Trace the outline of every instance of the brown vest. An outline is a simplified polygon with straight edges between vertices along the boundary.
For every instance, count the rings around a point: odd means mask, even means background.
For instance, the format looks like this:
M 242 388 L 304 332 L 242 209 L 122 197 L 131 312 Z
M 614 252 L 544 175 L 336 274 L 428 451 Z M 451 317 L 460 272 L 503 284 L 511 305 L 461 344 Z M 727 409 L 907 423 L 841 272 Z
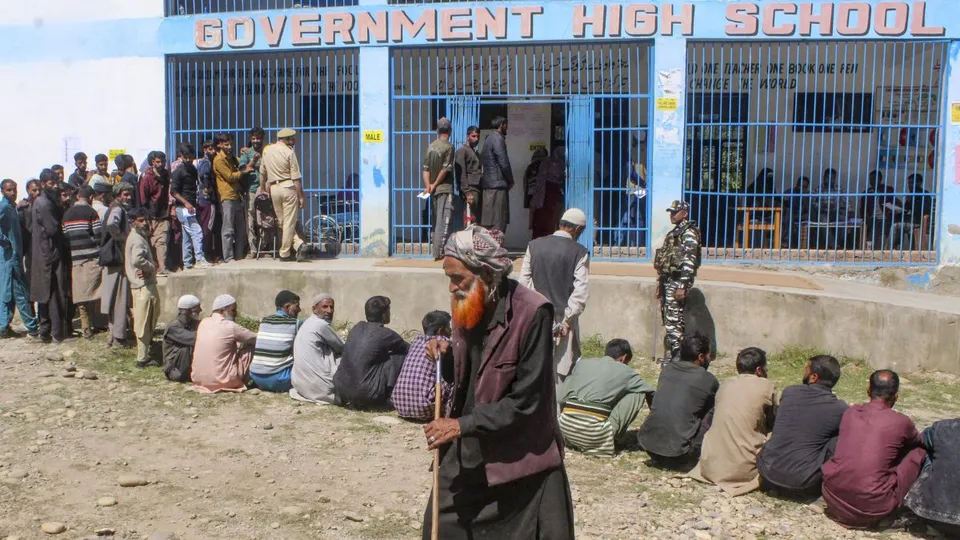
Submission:
M 543 367 L 550 372 L 541 375 L 542 388 L 530 390 L 539 394 L 539 407 L 527 416 L 521 416 L 509 432 L 489 437 L 480 437 L 479 442 L 484 461 L 488 484 L 492 486 L 506 483 L 560 466 L 563 459 L 562 441 L 557 424 L 554 365 L 552 357 L 544 359 Z M 535 291 L 526 288 L 511 280 L 504 280 L 508 287 L 504 301 L 506 305 L 506 323 L 498 325 L 486 334 L 482 358 L 475 390 L 475 404 L 492 404 L 507 395 L 516 379 L 517 367 L 523 345 L 533 325 L 536 311 L 542 307 L 551 308 L 547 299 Z M 453 347 L 455 374 L 455 393 L 452 417 L 459 417 L 470 377 L 466 330 L 459 328 L 454 330 Z

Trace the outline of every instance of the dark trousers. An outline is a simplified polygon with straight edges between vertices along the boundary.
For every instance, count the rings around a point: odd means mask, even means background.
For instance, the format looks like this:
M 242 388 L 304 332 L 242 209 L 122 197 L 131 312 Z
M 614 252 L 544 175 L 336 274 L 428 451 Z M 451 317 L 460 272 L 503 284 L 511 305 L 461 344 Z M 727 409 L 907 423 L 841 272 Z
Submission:
M 57 340 L 62 340 L 66 338 L 68 330 L 67 318 L 69 306 L 63 304 L 62 297 L 60 292 L 56 284 L 54 284 L 48 303 L 38 303 L 37 313 L 39 322 L 38 329 L 41 337 L 51 336 Z

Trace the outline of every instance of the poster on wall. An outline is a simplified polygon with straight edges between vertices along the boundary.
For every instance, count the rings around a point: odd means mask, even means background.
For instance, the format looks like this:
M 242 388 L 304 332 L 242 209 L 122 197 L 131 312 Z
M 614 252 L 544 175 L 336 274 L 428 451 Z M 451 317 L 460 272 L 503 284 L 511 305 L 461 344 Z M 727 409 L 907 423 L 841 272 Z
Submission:
M 905 128 L 884 128 L 880 130 L 878 148 L 877 169 L 891 171 L 904 171 L 909 174 L 922 173 L 926 170 L 935 168 L 936 160 L 937 129 L 933 128 Z

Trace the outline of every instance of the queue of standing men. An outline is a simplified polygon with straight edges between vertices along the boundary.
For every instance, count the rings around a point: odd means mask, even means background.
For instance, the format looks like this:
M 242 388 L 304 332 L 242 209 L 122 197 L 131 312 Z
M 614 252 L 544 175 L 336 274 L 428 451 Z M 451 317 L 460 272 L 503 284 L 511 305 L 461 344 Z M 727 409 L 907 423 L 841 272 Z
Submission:
M 298 217 L 304 201 L 299 164 L 294 149 L 296 132 L 288 128 L 277 132 L 277 142 L 264 147 L 265 133 L 260 127 L 250 130 L 248 143 L 235 157 L 233 136 L 225 133 L 203 143 L 200 157 L 190 141 L 179 144 L 176 158 L 169 166 L 164 152 L 151 152 L 139 169 L 131 155 L 117 154 L 113 171 L 107 155 L 95 155 L 95 170 L 88 170 L 88 156 L 81 151 L 74 156 L 76 169 L 65 179 L 63 166 L 54 165 L 26 183 L 27 197 L 17 202 L 17 183 L 9 179 L 3 181 L 3 198 L 0 204 L 0 246 L 4 251 L 0 279 L 4 291 L 0 330 L 3 336 L 11 336 L 10 323 L 16 307 L 30 337 L 59 343 L 74 336 L 73 317 L 79 315 L 83 338 L 92 338 L 98 330 L 107 330 L 109 346 L 130 346 L 130 330 L 138 345 L 138 360 L 145 365 L 149 360 L 145 351 L 159 308 L 156 287 L 157 278 L 177 269 L 208 268 L 213 264 L 255 257 L 274 241 L 260 225 L 264 212 L 275 216 L 280 230 L 279 257 L 283 261 L 307 260 L 309 248 L 298 233 Z

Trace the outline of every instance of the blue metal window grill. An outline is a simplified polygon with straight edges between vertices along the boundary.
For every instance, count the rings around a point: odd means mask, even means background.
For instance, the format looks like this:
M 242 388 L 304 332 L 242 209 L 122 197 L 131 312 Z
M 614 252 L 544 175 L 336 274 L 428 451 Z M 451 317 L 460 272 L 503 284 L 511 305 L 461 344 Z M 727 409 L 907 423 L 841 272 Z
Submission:
M 505 235 L 508 249 L 521 254 L 536 232 L 554 231 L 564 208 L 579 207 L 588 215 L 588 229 L 580 240 L 597 258 L 639 260 L 647 258 L 649 201 L 647 196 L 649 163 L 647 144 L 651 114 L 650 77 L 652 46 L 644 42 L 506 47 L 443 47 L 398 49 L 393 52 L 392 76 L 393 92 L 393 161 L 391 207 L 393 253 L 402 256 L 429 256 L 433 217 L 431 203 L 417 197 L 423 190 L 421 163 L 428 146 L 435 138 L 436 119 L 449 116 L 454 127 L 451 141 L 459 148 L 465 138 L 468 125 L 481 128 L 480 153 L 494 117 L 505 117 L 508 123 L 507 146 L 515 184 L 510 193 L 510 221 Z M 454 223 L 461 226 L 463 202 L 459 201 Z M 564 148 L 566 157 L 549 155 Z
M 353 6 L 357 5 L 357 0 L 166 0 L 165 13 L 168 16 L 208 14 L 235 12 L 278 10 L 309 8 Z
M 701 227 L 706 259 L 725 262 L 924 265 L 937 263 L 937 203 L 941 161 L 938 134 L 943 108 L 942 85 L 946 51 L 945 42 L 896 41 L 860 42 L 699 42 L 688 44 L 684 199 L 692 205 L 691 215 Z
M 354 255 L 359 253 L 360 234 L 358 61 L 357 49 L 280 53 L 172 56 L 167 59 L 169 149 L 175 149 L 179 141 L 192 141 L 200 153 L 201 142 L 223 132 L 234 135 L 236 152 L 247 143 L 249 129 L 261 126 L 267 133 L 267 144 L 275 142 L 278 129 L 289 127 L 298 131 L 296 149 L 301 168 L 307 203 L 301 214 L 302 233 L 308 242 L 338 246 L 338 253 Z

